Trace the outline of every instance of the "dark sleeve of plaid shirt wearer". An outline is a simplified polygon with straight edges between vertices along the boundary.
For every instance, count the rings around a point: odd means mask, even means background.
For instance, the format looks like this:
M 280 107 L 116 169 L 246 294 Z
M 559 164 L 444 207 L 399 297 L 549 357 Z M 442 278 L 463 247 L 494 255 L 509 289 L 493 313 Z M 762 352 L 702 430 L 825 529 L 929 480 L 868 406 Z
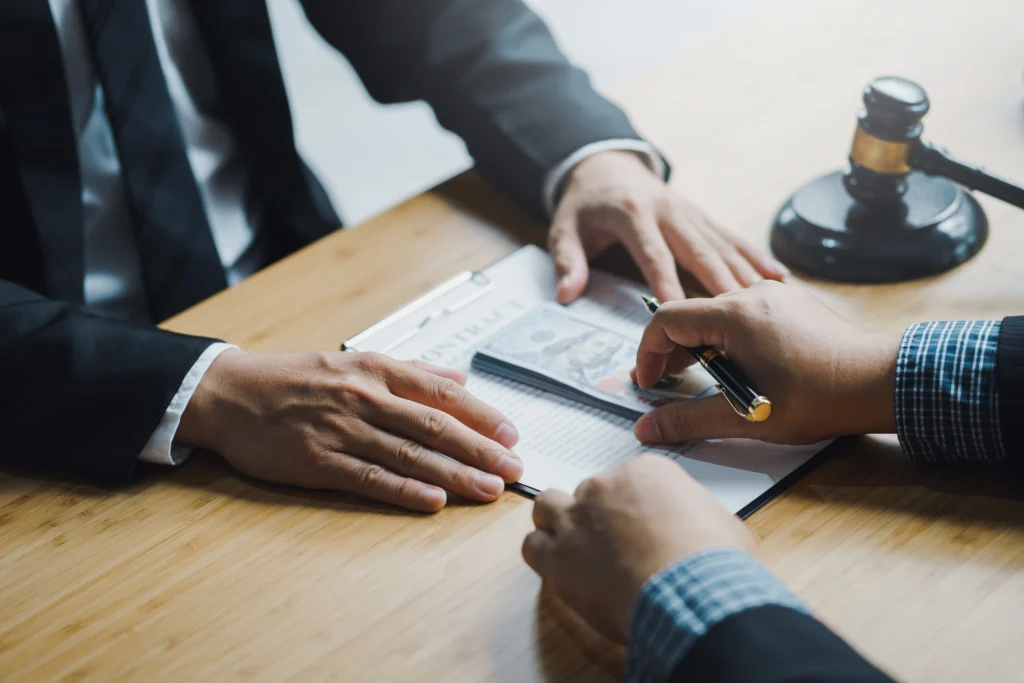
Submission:
M 627 661 L 627 679 L 632 683 L 660 683 L 667 680 L 687 651 L 712 627 L 725 618 L 749 609 L 771 604 L 783 605 L 804 612 L 801 602 L 758 561 L 746 553 L 733 549 L 715 549 L 694 554 L 670 566 L 650 579 L 644 586 L 634 607 L 630 627 Z
M 1021 410 L 1024 406 L 1024 317 L 994 321 L 965 321 L 915 323 L 906 330 L 898 354 L 895 389 L 896 428 L 903 450 L 911 459 L 932 463 L 978 463 L 1001 464 L 1020 458 L 1022 441 Z
M 785 683 L 791 681 L 862 683 L 892 683 L 891 679 L 863 658 L 822 624 L 809 615 L 798 599 L 756 559 L 736 549 L 716 549 L 694 554 L 666 568 L 646 582 L 635 604 L 630 626 L 627 677 L 630 683 Z
M 997 389 L 999 397 L 1000 426 L 1004 449 L 1010 463 L 1019 464 L 1024 460 L 1024 403 L 1024 316 L 1006 317 L 1001 322 L 998 344 L 996 366 Z

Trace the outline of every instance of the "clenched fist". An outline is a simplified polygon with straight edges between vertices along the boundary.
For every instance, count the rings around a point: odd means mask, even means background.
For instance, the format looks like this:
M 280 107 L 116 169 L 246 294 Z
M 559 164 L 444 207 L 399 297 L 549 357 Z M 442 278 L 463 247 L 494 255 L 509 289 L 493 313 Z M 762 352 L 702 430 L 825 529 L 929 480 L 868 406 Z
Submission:
M 729 547 L 752 551 L 754 540 L 741 521 L 722 508 L 711 494 L 676 463 L 661 455 L 648 454 L 634 459 L 612 471 L 582 482 L 573 496 L 558 490 L 545 491 L 536 499 L 533 515 L 536 530 L 527 535 L 522 548 L 524 559 L 568 606 L 577 611 L 586 621 L 611 640 L 625 643 L 632 607 L 645 581 L 674 561 L 705 549 Z

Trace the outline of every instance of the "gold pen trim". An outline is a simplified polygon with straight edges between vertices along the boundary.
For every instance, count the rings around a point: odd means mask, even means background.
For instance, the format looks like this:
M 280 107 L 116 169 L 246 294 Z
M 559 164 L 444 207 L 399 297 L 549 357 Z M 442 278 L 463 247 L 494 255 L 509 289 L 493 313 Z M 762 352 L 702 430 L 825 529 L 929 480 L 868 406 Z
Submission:
M 757 423 L 766 421 L 772 415 L 772 405 L 769 399 L 763 396 L 755 397 L 752 401 L 749 410 L 734 399 L 720 384 L 716 384 L 716 387 L 736 413 L 748 421 Z
M 706 369 L 709 362 L 718 357 L 723 356 L 717 349 L 709 348 L 700 353 L 697 358 L 701 365 Z
M 768 419 L 772 414 L 772 404 L 765 396 L 758 396 L 753 399 L 748 412 L 745 418 L 752 422 L 762 422 Z

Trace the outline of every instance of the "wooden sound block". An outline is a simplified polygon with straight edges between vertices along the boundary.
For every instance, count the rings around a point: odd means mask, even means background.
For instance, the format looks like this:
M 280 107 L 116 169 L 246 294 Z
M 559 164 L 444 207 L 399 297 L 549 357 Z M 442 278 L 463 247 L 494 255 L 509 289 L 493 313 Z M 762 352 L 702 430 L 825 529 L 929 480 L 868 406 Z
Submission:
M 775 255 L 791 268 L 822 279 L 859 283 L 879 283 L 909 280 L 950 270 L 974 256 L 984 244 L 988 235 L 988 221 L 981 207 L 971 194 L 952 181 L 913 171 L 906 178 L 906 193 L 891 202 L 858 203 L 844 187 L 844 171 L 836 171 L 810 182 L 788 199 L 776 215 L 771 232 L 771 248 Z

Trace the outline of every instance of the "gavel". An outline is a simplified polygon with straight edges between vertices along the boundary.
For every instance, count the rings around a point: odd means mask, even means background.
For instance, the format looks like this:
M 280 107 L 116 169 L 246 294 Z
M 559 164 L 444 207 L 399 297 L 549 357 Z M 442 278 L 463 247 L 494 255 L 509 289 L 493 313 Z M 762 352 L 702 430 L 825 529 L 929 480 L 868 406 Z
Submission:
M 925 91 L 917 84 L 901 77 L 887 76 L 876 79 L 866 86 L 846 170 L 833 172 L 812 181 L 787 200 L 775 218 L 771 236 L 772 251 L 788 266 L 819 278 L 852 282 L 890 282 L 915 278 L 948 270 L 971 258 L 983 246 L 988 234 L 988 223 L 980 204 L 965 188 L 982 192 L 1024 209 L 1024 187 L 956 159 L 941 148 L 922 140 L 922 119 L 931 106 Z

